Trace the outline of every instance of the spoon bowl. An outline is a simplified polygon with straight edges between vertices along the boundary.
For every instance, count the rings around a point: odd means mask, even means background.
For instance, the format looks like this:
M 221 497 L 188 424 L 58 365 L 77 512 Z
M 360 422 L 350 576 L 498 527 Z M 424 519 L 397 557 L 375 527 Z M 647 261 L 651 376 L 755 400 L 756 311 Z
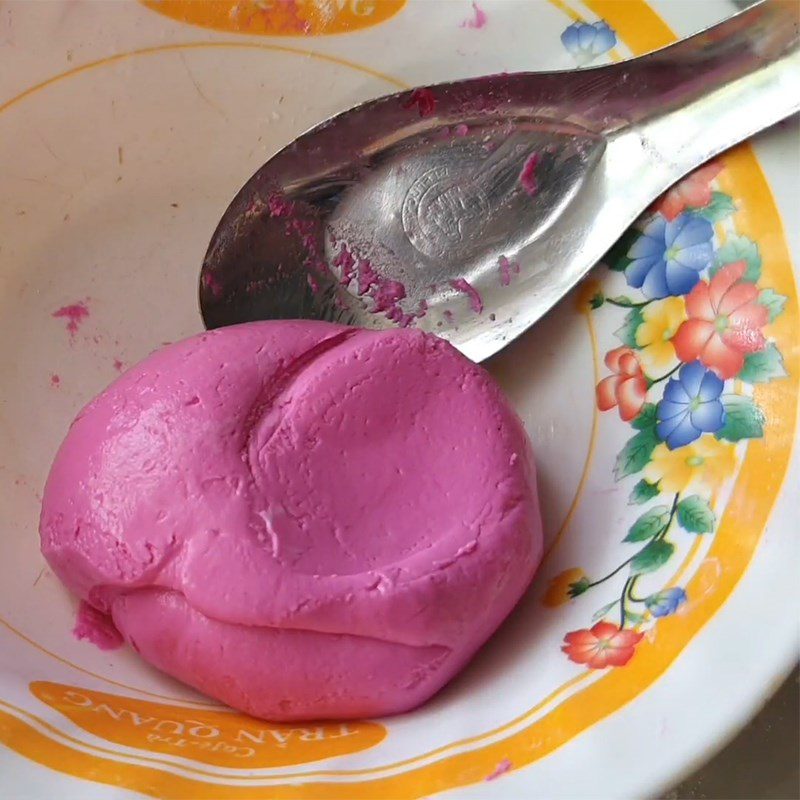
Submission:
M 313 318 L 372 328 L 411 325 L 440 334 L 477 362 L 491 356 L 541 317 L 589 271 L 627 228 L 670 185 L 713 156 L 800 109 L 799 16 L 797 6 L 783 0 L 767 0 L 717 26 L 655 53 L 620 64 L 568 72 L 503 74 L 417 89 L 366 102 L 317 126 L 277 153 L 240 189 L 214 233 L 200 275 L 200 306 L 207 328 L 260 319 Z

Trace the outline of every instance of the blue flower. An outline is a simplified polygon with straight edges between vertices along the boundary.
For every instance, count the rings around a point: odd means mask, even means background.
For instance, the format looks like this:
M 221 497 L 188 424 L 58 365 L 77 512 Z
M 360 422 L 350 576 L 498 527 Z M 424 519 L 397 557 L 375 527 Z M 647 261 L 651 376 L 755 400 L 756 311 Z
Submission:
M 616 33 L 605 21 L 601 20 L 592 24 L 584 22 L 576 22 L 567 27 L 561 35 L 561 41 L 565 48 L 575 59 L 581 65 L 586 64 L 612 49 L 617 43 Z
M 681 367 L 677 378 L 670 379 L 664 391 L 663 399 L 658 403 L 656 411 L 657 433 L 670 450 L 684 446 L 700 437 L 702 433 L 712 433 L 721 429 L 725 421 L 725 412 L 720 397 L 725 383 L 711 371 L 704 368 L 700 362 L 694 362 Z
M 631 262 L 625 270 L 626 278 L 631 286 L 641 289 L 648 298 L 655 299 L 686 294 L 698 283 L 701 271 L 712 265 L 714 258 L 712 240 L 714 231 L 711 222 L 693 213 L 684 213 L 669 222 L 658 213 L 648 224 L 628 252 Z
M 686 601 L 687 597 L 686 592 L 681 588 L 673 587 L 675 588 L 666 589 L 649 596 L 645 600 L 645 605 L 652 615 L 656 617 L 665 617 L 674 613 Z

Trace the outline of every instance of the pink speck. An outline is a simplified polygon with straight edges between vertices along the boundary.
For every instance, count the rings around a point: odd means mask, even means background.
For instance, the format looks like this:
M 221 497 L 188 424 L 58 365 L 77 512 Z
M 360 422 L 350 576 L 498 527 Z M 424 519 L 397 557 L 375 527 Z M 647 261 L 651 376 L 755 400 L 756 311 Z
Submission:
M 307 274 L 307 282 L 312 292 L 316 294 L 319 290 L 319 284 L 312 274 Z
M 332 236 L 333 245 L 339 249 L 331 264 L 339 270 L 339 283 L 363 299 L 368 298 L 372 301 L 370 313 L 382 313 L 388 319 L 401 327 L 407 327 L 426 314 L 428 309 L 426 300 L 420 301 L 416 311 L 407 311 L 401 303 L 406 299 L 406 289 L 402 282 L 383 277 L 375 270 L 369 259 L 361 257 L 344 241 Z M 356 286 L 352 287 L 352 280 L 356 280 Z
M 527 159 L 519 176 L 519 180 L 527 194 L 532 197 L 538 192 L 538 183 L 536 177 L 536 170 L 540 160 L 540 153 L 534 152 Z
M 498 262 L 500 274 L 500 281 L 503 286 L 507 286 L 511 284 L 512 274 L 519 274 L 520 270 L 519 263 L 510 261 L 505 255 L 499 257 Z
M 366 294 L 370 288 L 378 283 L 379 277 L 372 267 L 370 262 L 365 259 L 361 259 L 358 264 L 358 291 L 359 295 Z
M 464 20 L 459 26 L 463 28 L 480 29 L 487 25 L 488 18 L 486 13 L 478 6 L 477 2 L 472 2 L 473 14 L 473 18 Z
M 462 123 L 455 126 L 454 131 L 454 136 L 461 138 L 467 136 L 469 129 L 467 125 Z
M 420 117 L 426 117 L 432 115 L 435 111 L 437 101 L 432 91 L 426 87 L 413 90 L 408 100 L 403 103 L 403 108 L 411 108 L 416 106 Z
M 445 319 L 448 323 L 452 322 L 453 318 L 453 312 L 448 309 L 446 309 L 443 313 L 443 315 Z
M 259 216 L 267 207 L 261 198 L 256 194 L 244 213 L 244 219 L 250 219 Z
M 287 217 L 291 215 L 294 209 L 294 204 L 283 196 L 277 193 L 272 193 L 268 199 L 268 208 L 271 217 Z
M 467 295 L 469 299 L 471 309 L 478 314 L 482 313 L 483 307 L 483 302 L 480 293 L 465 279 L 461 278 L 456 280 L 450 281 L 449 284 L 452 288 Z
M 113 366 L 114 368 L 117 372 L 121 372 L 124 368 L 124 362 L 117 358 L 115 358 L 113 362 Z
M 405 298 L 406 294 L 405 288 L 403 284 L 397 281 L 389 280 L 380 281 L 376 291 L 372 294 L 375 304 L 373 311 L 378 312 L 385 311 L 394 312 L 398 307 L 399 301 Z
M 355 274 L 356 262 L 355 258 L 348 247 L 346 243 L 342 243 L 338 254 L 333 260 L 333 265 L 341 270 L 341 275 L 340 282 L 343 286 L 349 284 Z
M 205 288 L 209 290 L 214 297 L 219 297 L 222 293 L 222 286 L 212 272 L 207 271 L 203 273 L 202 282 Z
M 50 378 L 50 385 L 54 388 L 59 388 L 61 381 L 59 374 L 52 374 Z
M 110 616 L 101 612 L 84 601 L 81 601 L 78 612 L 73 634 L 77 639 L 89 641 L 102 650 L 111 650 L 119 648 L 123 642 L 122 636 L 116 628 Z
M 512 762 L 505 757 L 497 766 L 485 779 L 485 781 L 492 781 L 509 772 L 512 768 Z
M 82 322 L 91 314 L 86 301 L 81 301 L 76 303 L 62 307 L 51 314 L 55 318 L 63 318 L 67 320 L 66 328 L 69 334 L 71 339 L 74 339 Z

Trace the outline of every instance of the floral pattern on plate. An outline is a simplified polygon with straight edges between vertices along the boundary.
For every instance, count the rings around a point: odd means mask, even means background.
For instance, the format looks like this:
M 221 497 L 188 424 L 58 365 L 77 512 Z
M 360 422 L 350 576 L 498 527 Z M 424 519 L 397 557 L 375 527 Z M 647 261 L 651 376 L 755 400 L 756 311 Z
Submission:
M 593 23 L 577 21 L 568 26 L 561 35 L 561 41 L 564 47 L 573 57 L 578 65 L 583 66 L 610 51 L 617 45 L 617 37 L 615 32 L 603 19 Z
M 732 197 L 713 188 L 723 164 L 714 161 L 696 171 L 664 195 L 617 244 L 604 260 L 610 270 L 623 274 L 629 290 L 619 296 L 606 296 L 599 281 L 586 282 L 578 300 L 593 311 L 606 304 L 625 313 L 615 335 L 620 345 L 607 351 L 604 361 L 609 373 L 596 385 L 597 407 L 604 412 L 614 410 L 634 432 L 617 456 L 614 471 L 616 482 L 636 478 L 628 502 L 645 507 L 626 532 L 618 564 L 604 576 L 591 577 L 575 566 L 553 578 L 544 597 L 544 605 L 555 606 L 591 591 L 610 593 L 612 598 L 596 611 L 589 627 L 567 633 L 561 648 L 569 660 L 592 669 L 623 666 L 634 657 L 637 645 L 661 618 L 676 614 L 689 599 L 684 588 L 669 582 L 640 592 L 644 577 L 660 572 L 676 556 L 678 537 L 713 536 L 717 522 L 716 500 L 735 475 L 746 441 L 763 437 L 767 415 L 752 399 L 752 386 L 786 376 L 781 353 L 768 336 L 768 327 L 783 311 L 787 298 L 760 284 L 762 262 L 758 243 L 732 232 L 726 222 L 737 209 Z

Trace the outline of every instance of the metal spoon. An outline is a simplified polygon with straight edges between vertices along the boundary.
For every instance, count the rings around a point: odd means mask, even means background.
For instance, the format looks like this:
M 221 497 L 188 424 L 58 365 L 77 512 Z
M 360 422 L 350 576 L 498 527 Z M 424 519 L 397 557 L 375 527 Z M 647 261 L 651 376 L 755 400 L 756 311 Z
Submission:
M 433 86 L 364 103 L 313 128 L 275 155 L 241 188 L 214 232 L 200 275 L 200 307 L 208 328 L 258 319 L 310 317 L 377 329 L 408 324 L 440 334 L 477 362 L 490 356 L 531 326 L 576 284 L 631 224 L 669 186 L 708 159 L 800 109 L 800 6 L 792 0 L 767 0 L 707 30 L 647 56 L 604 67 L 566 72 L 504 74 Z

